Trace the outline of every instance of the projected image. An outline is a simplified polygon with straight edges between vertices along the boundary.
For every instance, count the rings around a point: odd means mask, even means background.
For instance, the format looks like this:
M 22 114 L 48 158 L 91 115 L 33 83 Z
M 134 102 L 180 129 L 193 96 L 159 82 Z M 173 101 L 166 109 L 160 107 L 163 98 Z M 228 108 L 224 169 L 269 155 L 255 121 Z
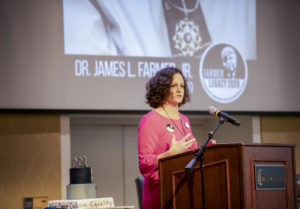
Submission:
M 126 1 L 118 0 L 63 0 L 64 24 L 64 32 L 65 54 L 70 55 L 122 56 L 145 57 L 193 57 L 197 58 L 201 57 L 207 47 L 217 43 L 224 43 L 232 45 L 242 54 L 245 59 L 250 60 L 256 59 L 256 25 L 255 0 L 221 0 L 130 0 Z

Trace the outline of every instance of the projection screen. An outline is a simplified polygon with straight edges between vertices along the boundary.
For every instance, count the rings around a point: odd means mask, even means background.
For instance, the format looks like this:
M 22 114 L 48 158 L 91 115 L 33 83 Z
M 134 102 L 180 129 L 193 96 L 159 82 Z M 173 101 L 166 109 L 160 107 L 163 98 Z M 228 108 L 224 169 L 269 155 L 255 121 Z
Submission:
M 182 110 L 193 111 L 207 111 L 208 106 L 212 105 L 227 111 L 248 112 L 300 112 L 299 83 L 300 74 L 298 68 L 299 53 L 300 31 L 297 21 L 299 17 L 299 4 L 295 1 L 215 0 L 75 0 L 20 1 L 1 1 L 1 7 L 6 9 L 1 13 L 1 36 L 0 109 L 87 110 L 148 110 L 149 106 L 145 102 L 145 84 L 161 67 L 174 66 L 180 68 L 187 79 L 187 85 L 191 94 L 191 101 L 182 107 Z

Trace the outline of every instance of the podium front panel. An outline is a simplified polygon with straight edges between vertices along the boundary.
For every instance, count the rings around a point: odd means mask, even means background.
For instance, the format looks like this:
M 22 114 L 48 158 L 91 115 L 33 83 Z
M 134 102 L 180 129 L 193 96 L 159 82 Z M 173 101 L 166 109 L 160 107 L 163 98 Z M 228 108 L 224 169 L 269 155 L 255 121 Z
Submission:
M 207 209 L 237 209 L 235 208 L 244 209 L 287 209 L 296 208 L 295 189 L 295 178 L 294 145 L 232 143 L 233 144 L 220 144 L 209 147 L 204 154 L 204 171 L 205 205 Z M 202 209 L 202 203 L 201 178 L 200 165 L 199 161 L 196 163 L 193 174 L 186 174 L 184 168 L 199 150 L 195 150 L 165 158 L 159 161 L 160 191 L 160 205 L 161 209 Z M 255 173 L 254 171 L 255 165 L 280 165 L 284 166 L 286 188 L 273 190 L 269 189 L 262 190 L 255 187 Z

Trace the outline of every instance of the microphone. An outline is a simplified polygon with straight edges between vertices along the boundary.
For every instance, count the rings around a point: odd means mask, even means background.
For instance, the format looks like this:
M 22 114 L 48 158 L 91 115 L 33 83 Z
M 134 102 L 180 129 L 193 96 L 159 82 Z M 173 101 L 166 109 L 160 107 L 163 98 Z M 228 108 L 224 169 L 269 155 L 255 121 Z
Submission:
M 215 116 L 221 117 L 225 119 L 226 119 L 226 121 L 234 125 L 239 126 L 240 126 L 240 122 L 226 113 L 224 112 L 222 112 L 215 107 L 213 106 L 209 106 L 208 112 L 212 115 L 217 115 Z

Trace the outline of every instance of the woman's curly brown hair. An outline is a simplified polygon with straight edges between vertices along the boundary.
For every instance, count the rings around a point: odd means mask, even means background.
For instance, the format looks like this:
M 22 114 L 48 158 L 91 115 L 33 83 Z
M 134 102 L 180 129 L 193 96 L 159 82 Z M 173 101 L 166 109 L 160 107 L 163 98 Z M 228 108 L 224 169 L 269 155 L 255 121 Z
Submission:
M 180 106 L 184 104 L 190 100 L 189 90 L 188 89 L 186 83 L 186 79 L 183 75 L 182 71 L 177 68 L 173 67 L 167 67 L 157 71 L 154 77 L 153 77 L 147 82 L 146 87 L 146 99 L 147 99 L 146 103 L 150 105 L 151 107 L 156 108 L 162 105 L 166 101 L 170 94 L 170 90 L 171 86 L 172 78 L 175 73 L 178 73 L 183 77 L 184 81 L 184 97 L 182 101 L 179 105 Z

